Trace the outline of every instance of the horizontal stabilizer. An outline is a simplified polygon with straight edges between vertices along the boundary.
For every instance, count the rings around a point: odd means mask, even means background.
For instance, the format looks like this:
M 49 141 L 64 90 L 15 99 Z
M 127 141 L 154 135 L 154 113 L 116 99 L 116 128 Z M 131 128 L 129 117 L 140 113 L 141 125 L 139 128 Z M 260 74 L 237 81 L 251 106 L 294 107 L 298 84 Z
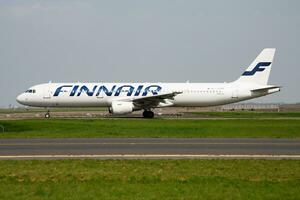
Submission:
M 266 86 L 268 87 L 264 87 L 251 90 L 252 94 L 255 95 L 265 95 L 275 93 L 280 91 L 281 89 L 281 87 L 279 86 Z
M 264 87 L 256 89 L 250 90 L 253 92 L 258 92 L 272 89 L 279 89 L 282 87 L 280 86 L 270 86 L 268 87 Z

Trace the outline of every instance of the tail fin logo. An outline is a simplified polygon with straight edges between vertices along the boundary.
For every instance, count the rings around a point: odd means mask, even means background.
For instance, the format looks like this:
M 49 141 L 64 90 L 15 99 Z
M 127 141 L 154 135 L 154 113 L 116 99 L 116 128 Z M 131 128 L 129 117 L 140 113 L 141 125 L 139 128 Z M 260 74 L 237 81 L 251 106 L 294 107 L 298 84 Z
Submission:
M 271 66 L 271 62 L 262 62 L 258 63 L 251 71 L 246 71 L 241 75 L 244 76 L 251 76 L 255 74 L 257 72 L 261 72 L 265 70 L 265 67 L 269 66 L 270 64 Z

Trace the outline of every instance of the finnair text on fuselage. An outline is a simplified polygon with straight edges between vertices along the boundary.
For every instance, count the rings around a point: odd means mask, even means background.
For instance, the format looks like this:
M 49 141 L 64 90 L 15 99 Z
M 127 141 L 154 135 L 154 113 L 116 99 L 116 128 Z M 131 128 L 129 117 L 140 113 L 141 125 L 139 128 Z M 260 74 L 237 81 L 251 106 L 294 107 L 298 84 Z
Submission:
M 124 85 L 120 86 L 114 85 L 111 87 L 104 85 L 95 85 L 91 88 L 85 85 L 62 85 L 57 88 L 53 96 L 59 96 L 60 94 L 61 93 L 68 92 L 68 90 L 64 90 L 67 88 L 72 88 L 70 92 L 69 92 L 69 96 L 79 96 L 83 93 L 84 93 L 89 96 L 99 96 L 100 94 L 104 94 L 107 96 L 120 96 L 120 93 L 126 93 L 126 96 L 147 96 L 149 92 L 153 95 L 157 95 L 158 93 L 162 88 L 161 86 L 157 85 L 143 86 L 145 85 L 139 85 L 136 87 L 132 85 Z

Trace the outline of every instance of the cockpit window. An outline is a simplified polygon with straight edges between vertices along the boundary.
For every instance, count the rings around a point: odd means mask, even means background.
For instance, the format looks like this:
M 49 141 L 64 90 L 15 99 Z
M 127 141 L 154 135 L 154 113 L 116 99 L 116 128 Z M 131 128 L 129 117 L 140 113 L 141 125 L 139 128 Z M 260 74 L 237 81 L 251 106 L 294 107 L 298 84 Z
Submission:
M 36 93 L 36 90 L 34 89 L 28 89 L 30 90 L 26 90 L 25 93 Z

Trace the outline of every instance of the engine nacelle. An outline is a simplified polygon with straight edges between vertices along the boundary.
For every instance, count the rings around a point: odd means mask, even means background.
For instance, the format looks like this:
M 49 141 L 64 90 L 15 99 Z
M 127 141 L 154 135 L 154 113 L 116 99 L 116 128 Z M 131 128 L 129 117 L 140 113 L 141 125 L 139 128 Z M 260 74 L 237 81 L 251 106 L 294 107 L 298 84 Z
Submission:
M 133 112 L 133 110 L 134 106 L 132 102 L 118 101 L 112 101 L 112 104 L 109 110 L 112 114 L 127 114 Z

